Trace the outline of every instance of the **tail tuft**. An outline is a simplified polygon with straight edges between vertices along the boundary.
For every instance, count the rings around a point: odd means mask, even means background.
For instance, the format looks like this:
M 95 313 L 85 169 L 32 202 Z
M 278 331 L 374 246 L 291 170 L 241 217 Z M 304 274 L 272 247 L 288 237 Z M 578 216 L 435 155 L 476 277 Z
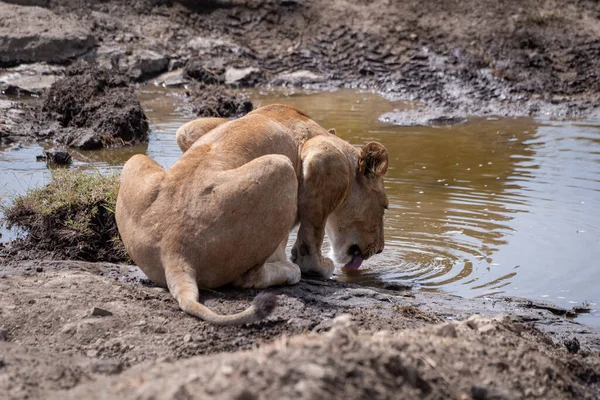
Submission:
M 253 301 L 253 305 L 255 310 L 255 314 L 259 319 L 263 319 L 270 315 L 277 305 L 277 296 L 271 293 L 267 292 L 262 292 L 255 297 Z

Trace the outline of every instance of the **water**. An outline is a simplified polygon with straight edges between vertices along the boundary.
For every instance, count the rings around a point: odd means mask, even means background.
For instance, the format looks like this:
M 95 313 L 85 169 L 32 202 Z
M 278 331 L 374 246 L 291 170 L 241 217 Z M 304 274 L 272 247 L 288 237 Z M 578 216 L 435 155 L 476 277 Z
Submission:
M 282 92 L 255 92 L 249 92 L 256 106 L 279 102 L 293 105 L 301 109 L 326 128 L 336 128 L 338 135 L 356 145 L 375 140 L 384 143 L 391 157 L 386 184 L 390 207 L 385 217 L 386 247 L 383 253 L 370 259 L 359 272 L 349 275 L 339 272 L 338 279 L 376 286 L 384 282 L 414 283 L 423 290 L 442 290 L 464 296 L 512 295 L 551 301 L 565 307 L 590 302 L 594 312 L 579 318 L 586 323 L 600 324 L 600 315 L 596 303 L 600 301 L 600 187 L 600 122 L 560 122 L 542 118 L 470 118 L 467 123 L 450 127 L 398 127 L 379 121 L 378 117 L 385 112 L 415 106 L 404 102 L 389 102 L 375 94 L 344 91 L 334 93 Z M 152 124 L 152 132 L 148 145 L 120 150 L 78 153 L 74 155 L 76 168 L 118 169 L 133 153 L 146 153 L 165 167 L 171 166 L 181 154 L 174 140 L 174 131 L 190 118 L 177 109 L 178 98 L 158 88 L 144 88 L 141 98 Z M 1 194 L 22 193 L 26 188 L 41 184 L 49 178 L 43 163 L 35 163 L 35 154 L 42 152 L 38 145 L 17 149 L 0 149 Z

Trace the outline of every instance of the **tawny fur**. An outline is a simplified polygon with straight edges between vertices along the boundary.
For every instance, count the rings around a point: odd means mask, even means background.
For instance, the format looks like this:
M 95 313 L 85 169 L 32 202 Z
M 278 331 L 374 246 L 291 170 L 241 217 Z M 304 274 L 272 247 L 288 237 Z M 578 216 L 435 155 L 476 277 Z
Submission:
M 146 156 L 136 155 L 127 162 L 123 170 L 116 209 L 116 218 L 120 233 L 130 256 L 154 283 L 167 286 L 183 310 L 209 322 L 222 325 L 249 323 L 266 317 L 274 305 L 272 296 L 259 298 L 244 312 L 225 316 L 216 314 L 198 302 L 198 288 L 214 288 L 230 283 L 242 287 L 264 288 L 276 285 L 297 283 L 301 273 L 316 273 L 328 278 L 333 271 L 333 262 L 320 254 L 326 225 L 339 263 L 348 262 L 350 247 L 360 248 L 365 259 L 383 249 L 383 211 L 387 204 L 382 177 L 387 167 L 387 153 L 380 143 L 368 143 L 361 151 L 324 129 L 301 112 L 287 105 L 272 105 L 258 109 L 239 119 L 231 121 L 213 118 L 195 120 L 183 125 L 177 132 L 177 143 L 185 154 L 167 171 Z M 284 252 L 289 232 L 297 222 L 300 226 L 290 262 Z

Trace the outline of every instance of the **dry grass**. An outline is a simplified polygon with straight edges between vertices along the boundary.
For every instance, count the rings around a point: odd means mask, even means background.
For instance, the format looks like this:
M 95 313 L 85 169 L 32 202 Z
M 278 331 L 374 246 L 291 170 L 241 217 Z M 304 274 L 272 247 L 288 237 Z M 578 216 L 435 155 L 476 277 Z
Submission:
M 104 175 L 79 171 L 59 169 L 53 172 L 51 180 L 47 186 L 34 189 L 14 199 L 13 204 L 4 208 L 5 220 L 9 227 L 19 227 L 29 234 L 20 245 L 28 250 L 36 250 L 51 251 L 56 257 L 94 261 L 127 261 L 127 256 L 119 236 L 114 215 L 119 183 L 117 174 Z

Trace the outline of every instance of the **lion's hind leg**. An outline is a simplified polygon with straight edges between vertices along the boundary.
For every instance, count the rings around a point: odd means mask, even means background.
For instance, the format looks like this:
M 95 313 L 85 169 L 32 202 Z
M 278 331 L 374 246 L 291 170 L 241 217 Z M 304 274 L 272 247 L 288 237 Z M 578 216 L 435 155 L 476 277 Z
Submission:
M 275 251 L 267 260 L 264 264 L 255 267 L 251 269 L 235 281 L 233 283 L 234 286 L 244 288 L 253 288 L 260 289 L 273 286 L 286 285 L 293 285 L 299 282 L 301 277 L 301 272 L 300 267 L 287 259 L 286 252 L 286 248 L 288 240 L 288 235 L 287 235 L 280 243 Z
M 289 261 L 276 261 L 274 262 L 267 262 L 259 266 L 253 268 L 248 271 L 241 277 L 234 281 L 233 285 L 237 287 L 246 288 L 264 289 L 272 286 L 289 285 L 293 285 L 299 282 L 301 277 L 301 272 L 299 266 Z
M 176 132 L 176 141 L 182 152 L 187 151 L 199 138 L 229 120 L 222 118 L 198 118 L 200 119 L 193 120 L 181 126 Z

